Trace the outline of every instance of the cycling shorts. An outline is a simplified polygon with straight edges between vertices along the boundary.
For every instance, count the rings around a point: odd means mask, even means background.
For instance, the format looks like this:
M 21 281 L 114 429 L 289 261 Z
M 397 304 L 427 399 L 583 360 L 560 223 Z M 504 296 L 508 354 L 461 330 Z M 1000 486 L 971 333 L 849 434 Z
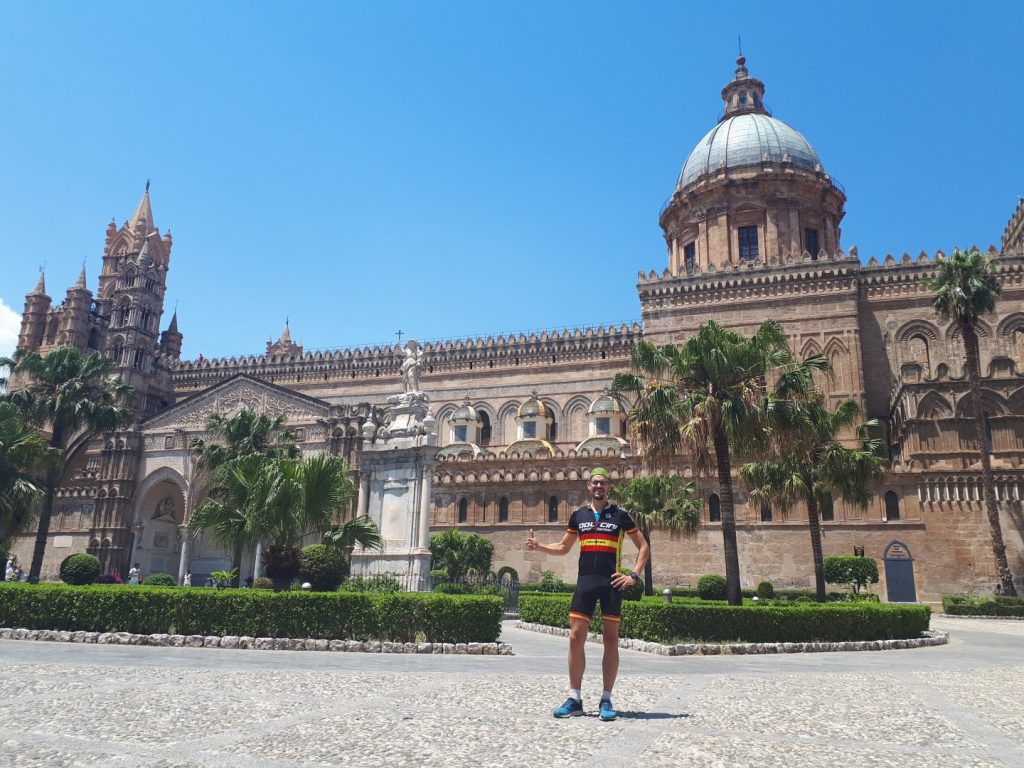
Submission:
M 590 621 L 594 614 L 596 604 L 600 602 L 602 619 L 617 622 L 620 618 L 623 595 L 622 591 L 611 587 L 611 575 L 593 574 L 579 576 L 570 607 L 570 618 L 578 618 Z

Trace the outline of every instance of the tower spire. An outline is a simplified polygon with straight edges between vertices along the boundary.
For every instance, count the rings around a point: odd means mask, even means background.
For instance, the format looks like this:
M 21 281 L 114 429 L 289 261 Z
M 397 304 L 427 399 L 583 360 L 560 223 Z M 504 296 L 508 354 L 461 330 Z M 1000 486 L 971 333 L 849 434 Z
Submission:
M 86 280 L 86 274 L 84 261 L 79 276 L 74 288 L 79 289 L 84 289 L 87 287 Z
M 45 268 L 40 266 L 39 271 L 39 278 L 36 286 L 33 292 L 35 294 L 46 295 L 45 278 Z
M 144 219 L 146 221 L 144 235 L 156 229 L 156 227 L 151 206 L 149 193 L 150 181 L 147 179 L 145 191 L 136 209 L 128 223 L 128 227 L 133 230 L 139 225 L 140 221 Z

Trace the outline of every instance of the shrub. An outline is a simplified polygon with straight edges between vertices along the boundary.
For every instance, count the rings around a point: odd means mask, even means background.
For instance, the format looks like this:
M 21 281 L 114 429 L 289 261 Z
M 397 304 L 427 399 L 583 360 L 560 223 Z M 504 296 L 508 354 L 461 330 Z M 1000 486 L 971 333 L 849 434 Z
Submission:
M 326 546 L 322 544 L 313 544 L 301 549 L 299 577 L 301 581 L 311 583 L 313 591 L 335 591 L 349 574 L 350 567 L 344 552 L 340 548 Z
M 494 596 L 457 596 L 422 593 L 399 594 L 278 592 L 263 590 L 172 590 L 142 586 L 131 590 L 110 586 L 97 586 L 84 590 L 57 584 L 30 585 L 10 583 L 0 585 L 0 626 L 74 631 L 152 633 L 371 640 L 402 642 L 494 642 L 500 635 L 504 601 Z
M 687 600 L 675 601 L 670 604 L 650 599 L 623 603 L 620 636 L 664 643 L 675 643 L 687 639 L 709 642 L 838 642 L 842 641 L 916 638 L 929 627 L 930 611 L 929 606 L 911 605 L 883 605 L 867 602 L 824 604 L 795 602 L 789 606 L 755 605 L 732 606 Z M 520 595 L 520 616 L 523 621 L 567 628 L 570 597 L 561 595 Z M 600 616 L 596 614 L 591 625 L 592 631 L 600 631 Z
M 497 578 L 499 581 L 504 580 L 506 576 L 513 582 L 519 582 L 519 575 L 516 569 L 510 566 L 502 566 L 497 572 Z
M 644 595 L 644 590 L 645 586 L 642 574 L 632 586 L 623 589 L 623 600 L 634 601 L 639 601 Z M 631 571 L 627 569 L 621 571 L 627 574 L 631 573 Z
M 829 583 L 848 584 L 855 595 L 870 583 L 878 583 L 879 575 L 877 563 L 873 558 L 852 556 L 832 556 L 824 559 L 824 579 Z
M 775 590 L 773 584 L 769 581 L 762 581 L 757 585 L 756 592 L 757 596 L 761 599 L 773 599 L 775 596 Z
M 349 579 L 340 585 L 339 591 L 350 592 L 364 592 L 397 593 L 403 591 L 401 584 L 396 578 L 387 574 L 374 575 L 376 576 L 364 577 L 360 576 Z
M 1017 616 L 1024 617 L 1024 597 L 1010 597 L 1006 596 L 988 597 L 962 597 L 944 596 L 942 600 L 944 612 L 951 615 Z
M 715 574 L 708 574 L 703 576 L 699 579 L 697 588 L 699 597 L 704 600 L 727 600 L 727 584 L 726 580 L 723 576 Z
M 70 585 L 85 585 L 95 583 L 100 576 L 101 566 L 99 559 L 93 555 L 85 553 L 69 555 L 61 563 L 59 573 L 61 580 Z
M 467 534 L 457 529 L 450 529 L 442 533 L 431 536 L 429 546 L 432 556 L 432 569 L 446 569 L 451 579 L 461 578 L 471 570 L 481 573 L 490 572 L 494 549 L 493 543 L 481 536 L 474 534 Z
M 431 581 L 435 583 L 448 580 L 449 576 L 448 570 L 445 568 L 438 568 L 430 571 L 430 575 Z
M 115 571 L 111 571 L 98 577 L 97 583 L 102 584 L 122 584 L 123 582 L 121 575 Z
M 542 572 L 541 577 L 541 581 L 535 591 L 551 593 L 570 593 L 575 591 L 575 586 L 567 583 L 560 579 L 553 571 L 547 570 Z
M 145 577 L 142 583 L 146 586 L 177 586 L 177 580 L 169 574 L 165 573 L 154 573 Z
M 253 589 L 258 589 L 269 590 L 273 589 L 273 581 L 266 577 L 259 577 L 254 580 L 252 586 Z

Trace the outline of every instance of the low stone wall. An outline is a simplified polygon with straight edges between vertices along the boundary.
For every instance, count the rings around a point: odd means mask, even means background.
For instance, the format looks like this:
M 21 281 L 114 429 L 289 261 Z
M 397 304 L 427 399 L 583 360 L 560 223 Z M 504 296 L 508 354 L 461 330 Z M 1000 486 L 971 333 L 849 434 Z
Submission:
M 320 651 L 345 652 L 466 655 L 512 655 L 511 645 L 507 643 L 404 643 L 396 642 L 231 636 L 176 635 L 160 634 L 141 635 L 124 632 L 110 633 L 0 628 L 0 640 L 25 640 L 120 645 L 257 650 Z
M 888 650 L 936 646 L 948 643 L 948 634 L 935 630 L 926 630 L 920 638 L 870 641 L 776 643 L 695 643 L 668 645 L 636 639 L 623 638 L 619 640 L 619 647 L 653 654 L 670 656 L 709 655 L 753 655 L 791 653 Z M 568 637 L 569 629 L 518 621 L 517 627 L 529 631 Z M 600 633 L 589 633 L 588 642 L 603 643 Z
M 1009 616 L 985 614 L 953 614 L 941 613 L 937 615 L 942 618 L 955 619 L 972 619 L 995 620 L 1024 621 L 1024 616 Z

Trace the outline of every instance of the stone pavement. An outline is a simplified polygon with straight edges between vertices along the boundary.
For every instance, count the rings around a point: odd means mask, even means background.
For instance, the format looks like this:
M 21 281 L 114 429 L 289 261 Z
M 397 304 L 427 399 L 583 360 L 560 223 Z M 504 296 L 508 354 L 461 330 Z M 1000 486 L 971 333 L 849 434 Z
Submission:
M 0 766 L 19 768 L 81 766 L 112 768 L 297 768 L 301 766 L 532 766 L 569 764 L 648 768 L 690 766 L 694 768 L 842 766 L 868 767 L 1024 766 L 1024 622 L 935 618 L 932 626 L 952 634 L 948 646 L 899 651 L 773 656 L 658 657 L 625 650 L 615 702 L 623 716 L 615 723 L 602 723 L 593 714 L 600 693 L 599 646 L 587 646 L 590 665 L 583 694 L 590 716 L 555 721 L 549 711 L 565 698 L 565 638 L 523 632 L 506 623 L 501 640 L 513 643 L 514 656 L 419 656 L 88 645 L 0 640 Z

